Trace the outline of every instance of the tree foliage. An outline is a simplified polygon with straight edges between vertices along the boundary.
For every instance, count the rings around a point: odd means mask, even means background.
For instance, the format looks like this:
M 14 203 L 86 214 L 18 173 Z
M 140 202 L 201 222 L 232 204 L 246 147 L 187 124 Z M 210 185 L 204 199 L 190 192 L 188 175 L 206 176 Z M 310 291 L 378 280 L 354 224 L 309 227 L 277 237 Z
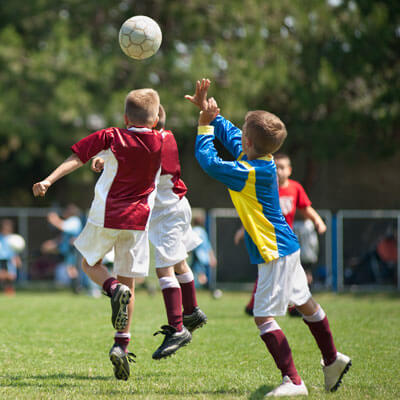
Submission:
M 206 76 L 213 80 L 212 92 L 227 117 L 240 125 L 248 109 L 267 109 L 278 114 L 287 124 L 290 136 L 286 147 L 290 151 L 305 147 L 310 157 L 324 159 L 343 154 L 353 159 L 368 152 L 380 157 L 395 154 L 399 145 L 400 107 L 400 3 L 394 0 L 245 0 L 226 0 L 208 3 L 201 0 L 176 0 L 167 2 L 160 0 L 99 0 L 95 2 L 38 0 L 30 1 L 0 2 L 0 161 L 1 199 L 14 198 L 20 203 L 29 203 L 31 183 L 45 175 L 68 155 L 69 146 L 92 131 L 105 126 L 122 125 L 123 100 L 129 89 L 150 86 L 158 90 L 167 111 L 168 125 L 177 135 L 181 145 L 195 133 L 196 110 L 183 100 L 183 95 L 193 91 L 195 80 Z M 123 21 L 131 16 L 141 14 L 150 16 L 159 22 L 164 35 L 161 50 L 152 58 L 140 62 L 129 59 L 120 50 L 118 44 L 118 30 Z M 94 178 L 86 168 L 80 172 L 80 179 L 89 182 Z

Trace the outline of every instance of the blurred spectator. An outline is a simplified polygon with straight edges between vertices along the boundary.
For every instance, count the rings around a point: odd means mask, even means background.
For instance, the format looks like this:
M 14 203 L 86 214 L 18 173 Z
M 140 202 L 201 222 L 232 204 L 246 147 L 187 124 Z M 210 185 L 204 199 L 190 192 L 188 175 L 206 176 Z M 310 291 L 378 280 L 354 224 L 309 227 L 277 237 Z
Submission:
M 398 259 L 397 238 L 397 234 L 390 229 L 389 229 L 384 236 L 379 239 L 374 248 L 363 256 L 352 259 L 349 267 L 345 271 L 345 284 L 352 285 L 369 284 L 396 285 L 397 279 L 397 263 Z
M 45 241 L 42 245 L 41 249 L 44 254 L 58 254 L 62 257 L 62 261 L 56 266 L 55 273 L 55 279 L 56 283 L 62 286 L 71 286 L 74 292 L 79 292 L 81 285 L 79 277 L 78 255 L 72 243 L 82 230 L 82 222 L 80 216 L 80 210 L 75 204 L 69 204 L 64 210 L 61 217 L 57 213 L 53 212 L 48 214 L 47 219 L 49 223 L 62 233 L 58 238 Z
M 24 244 L 23 238 L 18 235 L 14 235 L 14 224 L 12 220 L 8 219 L 5 219 L 0 222 L 0 286 L 4 291 L 5 294 L 10 295 L 15 295 L 15 288 L 14 284 L 17 277 L 17 268 L 20 268 L 22 263 L 21 259 L 17 253 L 18 250 L 23 250 Z M 13 239 L 18 239 L 18 236 L 22 239 L 23 246 L 17 244 L 17 247 L 14 246 Z
M 192 255 L 191 268 L 194 274 L 195 286 L 200 289 L 201 287 L 210 289 L 213 293 L 214 297 L 221 297 L 222 292 L 212 286 L 213 276 L 213 272 L 215 275 L 215 269 L 217 265 L 217 261 L 206 231 L 204 227 L 205 223 L 205 214 L 201 212 L 193 210 L 193 216 L 192 221 L 193 227 L 193 231 L 197 233 L 202 240 L 202 243 L 192 251 Z

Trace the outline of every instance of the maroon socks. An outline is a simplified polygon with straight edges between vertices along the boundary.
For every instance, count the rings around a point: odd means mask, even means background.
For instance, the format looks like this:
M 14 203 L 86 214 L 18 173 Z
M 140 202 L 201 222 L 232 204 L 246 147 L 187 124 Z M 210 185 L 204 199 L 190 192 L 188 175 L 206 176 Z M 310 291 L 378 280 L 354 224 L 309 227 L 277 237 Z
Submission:
M 273 320 L 258 326 L 261 338 L 266 345 L 283 377 L 288 375 L 293 384 L 300 385 L 301 383 L 301 379 L 294 364 L 290 347 L 286 338 L 283 332 L 276 321 Z
M 109 277 L 111 278 L 106 279 L 103 284 L 103 290 L 106 292 L 109 297 L 112 297 L 112 295 L 116 287 L 120 282 L 113 277 Z

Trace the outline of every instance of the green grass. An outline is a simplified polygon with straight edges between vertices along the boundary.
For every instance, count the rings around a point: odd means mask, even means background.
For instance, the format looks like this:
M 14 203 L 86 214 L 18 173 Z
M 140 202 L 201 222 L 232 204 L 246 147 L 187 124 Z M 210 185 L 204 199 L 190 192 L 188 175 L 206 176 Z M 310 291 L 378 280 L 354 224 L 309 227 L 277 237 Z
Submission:
M 168 360 L 153 361 L 151 356 L 163 337 L 151 335 L 165 322 L 161 293 L 151 297 L 145 291 L 138 291 L 132 331 L 133 342 L 129 349 L 137 355 L 137 363 L 133 365 L 131 378 L 127 382 L 115 381 L 107 352 L 112 344 L 113 332 L 110 321 L 109 303 L 106 298 L 96 299 L 64 293 L 18 293 L 15 298 L 0 297 L 0 399 L 7 399 L 260 399 L 265 393 L 280 383 L 280 375 L 258 334 L 252 319 L 244 314 L 243 310 L 249 295 L 245 293 L 227 293 L 219 300 L 214 300 L 206 293 L 199 294 L 199 302 L 209 318 L 209 324 L 194 333 L 193 342 Z M 352 357 L 353 365 L 339 390 L 333 394 L 324 394 L 322 372 L 319 364 L 320 354 L 313 339 L 304 323 L 299 318 L 279 317 L 279 322 L 291 345 L 296 365 L 310 392 L 309 399 L 400 399 L 400 297 L 387 295 L 344 295 L 325 294 L 315 296 L 328 314 L 338 350 Z

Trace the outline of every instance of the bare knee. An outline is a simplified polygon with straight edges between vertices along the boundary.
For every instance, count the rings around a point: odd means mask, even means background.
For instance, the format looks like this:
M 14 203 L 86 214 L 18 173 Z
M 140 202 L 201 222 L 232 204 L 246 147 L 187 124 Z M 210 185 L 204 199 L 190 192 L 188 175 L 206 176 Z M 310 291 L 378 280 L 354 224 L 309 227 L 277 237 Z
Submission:
M 186 261 L 187 260 L 184 260 L 174 265 L 174 270 L 176 274 L 183 274 L 190 271 L 191 270 Z
M 320 307 L 318 303 L 314 302 L 316 301 L 311 297 L 305 304 L 298 306 L 295 307 L 304 315 L 308 316 L 312 315 L 316 312 L 318 311 L 319 307 Z

